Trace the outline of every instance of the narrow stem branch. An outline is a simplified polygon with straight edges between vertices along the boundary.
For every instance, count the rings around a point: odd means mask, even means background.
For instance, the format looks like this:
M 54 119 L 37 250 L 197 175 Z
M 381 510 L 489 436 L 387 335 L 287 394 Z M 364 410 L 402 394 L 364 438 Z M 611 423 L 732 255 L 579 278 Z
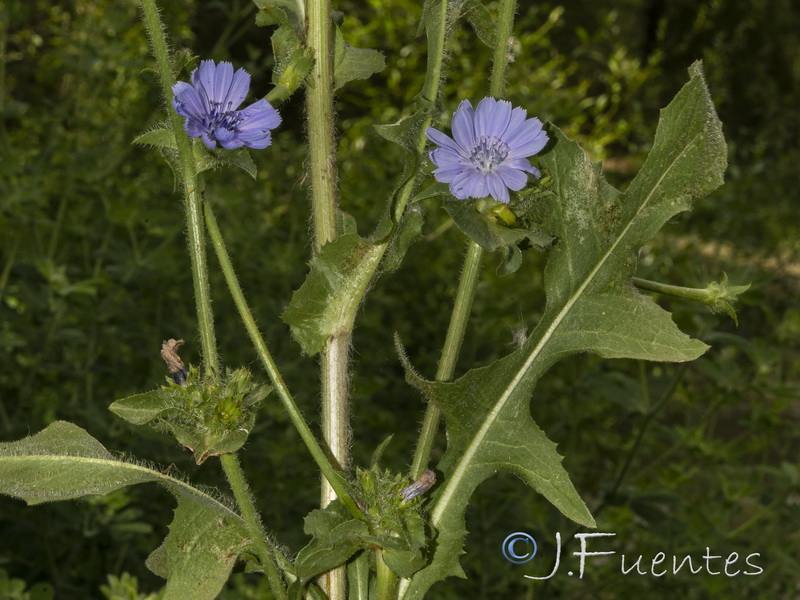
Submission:
M 449 381 L 453 376 L 470 314 L 482 261 L 483 249 L 474 242 L 470 242 L 465 259 L 457 293 L 436 377 L 436 381 Z M 411 468 L 411 479 L 417 479 L 427 467 L 430 458 L 430 454 L 438 429 L 441 411 L 432 403 L 428 403 L 420 435 Z
M 610 491 L 605 495 L 605 499 L 594 513 L 595 519 L 609 501 L 613 499 L 621 487 L 626 478 L 632 463 L 644 438 L 646 432 L 655 417 L 674 393 L 683 377 L 688 367 L 688 363 L 684 363 L 679 366 L 668 387 L 664 392 L 656 403 L 647 413 L 642 421 L 634 443 L 626 455 L 625 461 Z
M 61 199 L 57 213 L 55 223 L 48 247 L 47 258 L 52 261 L 54 259 L 61 230 L 62 229 L 68 202 L 68 196 L 64 195 Z
M 468 322 L 476 288 L 484 250 L 474 242 L 470 241 L 462 272 L 458 290 L 436 377 L 436 381 L 446 381 L 452 378 Z M 515 0 L 504 0 L 501 4 L 498 18 L 490 88 L 490 95 L 497 98 L 502 97 L 505 87 L 505 72 L 508 61 L 508 42 L 512 31 L 516 4 Z M 417 479 L 427 467 L 433 445 L 439 425 L 441 411 L 430 402 L 426 409 L 420 435 L 411 466 L 411 477 Z
M 174 132 L 180 161 L 180 173 L 185 195 L 187 233 L 199 330 L 201 338 L 203 357 L 206 369 L 213 372 L 218 372 L 218 360 L 208 277 L 201 205 L 201 191 L 190 141 L 183 127 L 182 117 L 175 111 L 170 109 L 174 82 L 164 28 L 159 16 L 155 0 L 141 0 L 145 26 L 158 67 L 163 96 L 167 104 L 170 123 Z
M 200 194 L 190 192 L 187 196 L 186 210 L 187 216 L 187 226 L 196 308 L 203 352 L 203 356 L 206 372 L 219 372 L 219 361 L 217 351 L 209 284 L 205 241 Z
M 282 378 L 253 317 L 237 278 L 211 205 L 207 202 L 204 206 L 206 223 L 211 241 L 228 287 L 241 318 L 253 345 L 289 417 L 309 452 L 332 487 L 352 515 L 357 518 L 363 517 L 352 498 L 341 476 L 330 462 L 307 424 Z
M 435 15 L 429 15 L 426 27 L 428 46 L 426 77 L 420 95 L 432 105 L 437 101 L 441 86 L 441 81 L 444 64 L 444 49 L 447 36 L 447 15 L 448 1 L 440 0 L 437 7 L 439 12 Z M 393 208 L 393 215 L 395 222 L 399 222 L 417 184 L 417 177 L 410 177 L 397 195 L 397 199 Z M 427 141 L 426 130 L 432 123 L 432 115 L 430 111 L 423 120 L 417 133 L 416 150 L 417 159 L 416 164 L 423 165 L 421 158 L 424 154 Z
M 691 288 L 666 284 L 649 280 L 633 277 L 631 280 L 634 285 L 640 289 L 691 300 L 694 300 L 706 303 L 713 299 L 707 288 L 700 289 L 698 288 Z
M 283 581 L 268 544 L 268 538 L 264 530 L 251 493 L 240 464 L 235 454 L 223 454 L 220 458 L 221 465 L 229 482 L 241 512 L 242 517 L 250 530 L 255 546 L 271 588 L 278 600 L 286 600 L 287 594 Z
M 17 253 L 22 236 L 18 231 L 14 236 L 11 244 L 11 248 L 7 257 L 1 273 L 0 274 L 0 298 L 4 297 L 3 296 L 9 280 L 11 270 L 15 262 Z

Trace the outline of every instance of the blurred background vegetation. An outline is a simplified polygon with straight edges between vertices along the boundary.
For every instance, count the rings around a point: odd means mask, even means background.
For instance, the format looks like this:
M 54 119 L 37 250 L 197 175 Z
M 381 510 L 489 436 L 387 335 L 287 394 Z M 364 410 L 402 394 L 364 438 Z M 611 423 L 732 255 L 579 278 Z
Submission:
M 638 276 L 699 288 L 727 273 L 734 284 L 753 282 L 738 308 L 739 324 L 691 303 L 659 298 L 684 330 L 713 346 L 700 360 L 688 365 L 664 365 L 578 356 L 551 369 L 531 402 L 533 417 L 558 445 L 574 483 L 597 518 L 599 530 L 617 533 L 613 549 L 647 561 L 655 555 L 760 554 L 761 576 L 620 576 L 618 559 L 590 564 L 583 581 L 563 576 L 533 585 L 521 575 L 549 573 L 552 558 L 517 568 L 501 558 L 500 543 L 512 531 L 528 531 L 538 538 L 541 556 L 552 557 L 555 531 L 569 536 L 576 530 L 513 476 L 495 477 L 480 487 L 468 516 L 467 581 L 449 580 L 433 588 L 431 598 L 706 598 L 797 599 L 800 534 L 800 394 L 800 305 L 800 212 L 796 191 L 800 146 L 800 8 L 790 0 L 569 0 L 520 3 L 515 61 L 509 72 L 509 99 L 578 139 L 620 187 L 632 178 L 651 144 L 659 112 L 687 79 L 686 67 L 701 58 L 730 146 L 727 185 L 670 224 L 641 252 Z M 168 438 L 133 430 L 105 410 L 112 400 L 160 385 L 166 373 L 158 352 L 162 339 L 185 337 L 185 359 L 197 363 L 199 352 L 181 205 L 169 170 L 158 155 L 129 143 L 161 118 L 161 99 L 135 0 L 7 0 L 0 8 L 0 424 L 0 441 L 16 440 L 58 419 L 71 420 L 114 450 L 178 469 L 193 481 L 225 489 L 214 460 L 200 468 Z M 164 538 L 173 500 L 156 486 L 140 486 L 86 501 L 29 507 L 0 497 L 0 598 L 145 599 L 162 584 L 144 568 L 144 559 Z M 377 282 L 358 319 L 353 351 L 354 463 L 365 465 L 373 448 L 391 432 L 397 432 L 385 456 L 386 466 L 406 470 L 424 403 L 404 382 L 391 339 L 399 331 L 421 373 L 434 375 L 466 242 L 438 205 L 429 204 L 424 238 L 412 247 L 400 271 Z M 260 170 L 257 182 L 240 172 L 210 175 L 209 190 L 245 289 L 287 381 L 310 419 L 316 419 L 316 360 L 303 357 L 278 317 L 306 274 L 309 245 L 301 98 L 287 102 L 271 149 L 253 154 Z M 426 61 L 424 38 L 415 37 L 421 3 L 410 0 L 339 1 L 346 40 L 384 52 L 388 68 L 370 80 L 349 84 L 337 98 L 342 208 L 357 217 L 362 234 L 370 230 L 402 165 L 398 151 L 373 133 L 372 124 L 397 121 L 421 85 Z M 317 473 L 276 402 L 266 401 L 252 438 L 241 454 L 267 526 L 293 552 L 305 544 L 301 518 L 317 504 Z M 268 92 L 272 62 L 268 31 L 254 26 L 254 6 L 246 1 L 162 0 L 161 5 L 175 47 L 187 47 L 200 57 L 231 61 L 253 73 L 253 93 Z M 530 251 L 515 276 L 499 277 L 494 255 L 487 259 L 459 369 L 483 365 L 508 352 L 532 328 L 542 307 L 541 274 L 545 257 Z M 442 117 L 464 96 L 476 101 L 484 96 L 491 55 L 467 27 L 453 39 Z M 227 364 L 258 366 L 219 275 L 213 274 L 219 346 Z M 263 585 L 238 574 L 226 593 L 229 598 L 269 598 Z

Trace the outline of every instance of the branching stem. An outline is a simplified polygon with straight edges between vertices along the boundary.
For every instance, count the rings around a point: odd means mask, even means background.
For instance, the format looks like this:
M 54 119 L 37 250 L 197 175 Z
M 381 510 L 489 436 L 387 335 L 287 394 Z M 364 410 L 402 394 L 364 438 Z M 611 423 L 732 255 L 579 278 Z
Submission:
M 302 415 L 284 381 L 260 332 L 245 298 L 227 251 L 224 241 L 211 205 L 207 202 L 204 206 L 206 222 L 210 238 L 227 284 L 241 318 L 257 354 L 263 365 L 289 417 L 314 460 L 343 503 L 355 518 L 364 518 L 355 504 L 341 476 L 331 464 Z
M 484 251 L 475 241 L 470 241 L 461 275 L 458 289 L 436 377 L 437 381 L 449 381 L 453 376 L 469 318 L 477 284 Z M 505 81 L 505 72 L 508 61 L 508 49 L 514 18 L 516 0 L 502 0 L 497 25 L 497 36 L 493 58 L 493 66 L 490 85 L 490 96 L 500 98 L 504 95 Z M 434 404 L 429 403 L 426 410 L 418 442 L 411 467 L 411 476 L 414 480 L 421 475 L 428 466 L 430 455 L 439 426 L 440 411 Z

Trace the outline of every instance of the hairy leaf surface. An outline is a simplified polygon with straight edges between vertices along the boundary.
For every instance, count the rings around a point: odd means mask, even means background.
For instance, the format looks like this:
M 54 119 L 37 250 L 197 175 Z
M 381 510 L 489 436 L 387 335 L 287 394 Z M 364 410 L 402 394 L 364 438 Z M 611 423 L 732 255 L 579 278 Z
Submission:
M 623 357 L 663 361 L 690 361 L 704 352 L 706 345 L 683 334 L 655 301 L 638 293 L 629 282 L 636 264 L 635 252 L 674 215 L 689 208 L 692 201 L 720 186 L 726 163 L 726 150 L 720 124 L 707 91 L 699 63 L 690 68 L 691 79 L 661 115 L 653 149 L 626 193 L 618 192 L 603 179 L 599 165 L 592 163 L 581 149 L 554 127 L 549 130 L 556 143 L 541 158 L 541 164 L 554 179 L 554 194 L 548 197 L 548 230 L 558 239 L 547 263 L 544 282 L 548 301 L 542 318 L 523 348 L 487 367 L 472 370 L 452 384 L 424 381 L 407 366 L 408 380 L 441 408 L 447 422 L 448 448 L 438 468 L 445 477 L 434 497 L 430 520 L 438 535 L 431 564 L 400 585 L 403 600 L 422 598 L 433 583 L 451 575 L 463 576 L 458 560 L 466 533 L 464 517 L 468 499 L 479 484 L 499 470 L 512 470 L 570 518 L 585 526 L 594 526 L 593 519 L 570 482 L 554 443 L 547 439 L 530 416 L 529 401 L 538 378 L 555 362 L 574 353 L 590 351 L 609 358 Z
M 317 256 L 310 261 L 311 270 L 305 282 L 294 294 L 291 303 L 281 317 L 291 327 L 293 335 L 306 354 L 313 355 L 322 350 L 328 338 L 341 335 L 351 331 L 358 307 L 383 255 L 383 248 L 368 244 L 355 233 L 343 235 L 333 242 L 325 245 Z
M 238 554 L 250 543 L 245 524 L 239 516 L 220 502 L 186 483 L 153 469 L 117 459 L 99 442 L 78 426 L 65 422 L 56 422 L 34 435 L 15 442 L 0 444 L 0 492 L 25 501 L 30 505 L 108 493 L 126 486 L 148 482 L 160 482 L 178 498 L 178 506 L 165 543 L 148 562 L 157 574 L 168 578 L 164 600 L 214 600 L 228 577 Z

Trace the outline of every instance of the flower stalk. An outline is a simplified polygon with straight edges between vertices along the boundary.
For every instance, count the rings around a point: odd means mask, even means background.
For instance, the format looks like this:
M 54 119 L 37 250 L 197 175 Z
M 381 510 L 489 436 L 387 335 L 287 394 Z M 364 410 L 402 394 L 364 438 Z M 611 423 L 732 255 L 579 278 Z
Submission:
M 204 206 L 206 222 L 210 238 L 227 284 L 237 309 L 256 352 L 264 367 L 290 419 L 300 435 L 303 442 L 325 477 L 350 513 L 356 518 L 363 518 L 341 476 L 330 462 L 301 413 L 285 383 L 261 334 L 245 298 L 227 251 L 223 237 L 211 205 L 207 202 Z
M 729 284 L 727 274 L 723 273 L 723 279 L 719 282 L 710 282 L 706 288 L 691 288 L 661 283 L 636 277 L 631 278 L 632 283 L 638 288 L 643 290 L 662 294 L 670 296 L 704 303 L 714 312 L 726 312 L 738 327 L 738 320 L 733 306 L 739 295 L 749 289 L 750 285 L 736 286 Z
M 168 110 L 170 124 L 174 132 L 179 157 L 180 173 L 183 186 L 187 225 L 187 234 L 199 331 L 201 339 L 203 361 L 206 369 L 217 373 L 219 368 L 207 267 L 201 203 L 202 184 L 198 178 L 190 141 L 185 132 L 182 117 L 172 110 Z M 165 99 L 171 99 L 174 82 L 164 30 L 158 12 L 155 0 L 141 0 L 145 25 L 157 65 Z
M 435 381 L 447 381 L 452 379 L 469 318 L 478 281 L 484 250 L 474 242 L 470 240 L 462 270 L 457 293 Z M 508 61 L 508 41 L 511 36 L 516 5 L 516 0 L 502 0 L 497 23 L 497 33 L 490 86 L 490 95 L 495 98 L 503 97 L 505 88 L 505 72 Z M 416 479 L 427 469 L 431 451 L 439 428 L 440 410 L 432 403 L 428 403 L 411 466 L 411 477 Z

